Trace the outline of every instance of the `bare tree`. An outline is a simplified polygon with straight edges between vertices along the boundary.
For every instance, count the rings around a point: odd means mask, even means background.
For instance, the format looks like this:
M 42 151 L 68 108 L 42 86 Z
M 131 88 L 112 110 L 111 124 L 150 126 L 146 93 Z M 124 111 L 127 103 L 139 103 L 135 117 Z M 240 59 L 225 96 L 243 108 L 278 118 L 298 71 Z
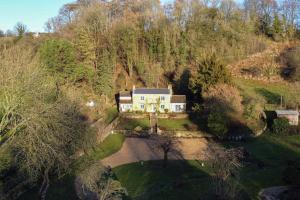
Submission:
M 5 35 L 4 31 L 0 30 L 0 37 L 4 37 Z
M 121 200 L 123 196 L 127 194 L 127 191 L 122 187 L 120 182 L 114 179 L 113 176 L 112 170 L 108 167 L 104 167 L 101 163 L 96 163 L 92 165 L 89 168 L 84 170 L 78 177 L 76 181 L 80 186 L 81 187 L 77 189 L 78 196 L 82 199 L 91 199 L 90 197 L 95 195 L 97 199 L 102 200 Z
M 152 148 L 152 149 L 161 151 L 163 154 L 163 167 L 167 167 L 167 165 L 169 158 L 170 154 L 175 157 L 181 157 L 181 153 L 179 149 L 178 148 L 179 143 L 180 145 L 180 141 L 175 137 L 173 137 L 171 133 L 164 133 L 163 135 L 159 135 L 151 136 L 152 144 L 151 142 Z
M 35 60 L 32 61 L 33 49 L 26 47 L 17 45 L 0 53 L 5 59 L 0 59 L 0 108 L 1 112 L 0 117 L 0 149 L 9 149 L 14 153 L 15 163 L 21 171 L 28 175 L 27 179 L 32 181 L 43 180 L 40 190 L 40 199 L 44 199 L 49 185 L 49 174 L 61 176 L 67 170 L 71 160 L 71 156 L 82 143 L 81 139 L 87 132 L 87 125 L 81 121 L 80 114 L 75 103 L 62 96 L 56 98 L 55 91 L 55 83 L 39 66 L 35 65 Z
M 15 28 L 14 26 L 15 32 L 16 32 L 18 37 L 23 37 L 24 35 L 28 30 L 27 26 L 24 24 L 20 22 L 18 22 L 15 26 Z
M 224 15 L 225 19 L 225 20 L 229 20 L 231 17 L 231 15 L 233 15 L 235 10 L 236 10 L 237 7 L 235 2 L 232 0 L 222 0 L 221 3 L 220 8 Z
M 238 148 L 232 149 L 226 149 L 216 144 L 211 144 L 208 148 L 207 153 L 208 161 L 211 166 L 213 174 L 212 179 L 212 183 L 215 190 L 215 194 L 217 195 L 218 199 L 236 199 L 239 192 L 239 190 L 235 182 L 232 178 L 238 179 L 239 170 L 242 166 L 242 162 L 243 154 L 242 150 Z

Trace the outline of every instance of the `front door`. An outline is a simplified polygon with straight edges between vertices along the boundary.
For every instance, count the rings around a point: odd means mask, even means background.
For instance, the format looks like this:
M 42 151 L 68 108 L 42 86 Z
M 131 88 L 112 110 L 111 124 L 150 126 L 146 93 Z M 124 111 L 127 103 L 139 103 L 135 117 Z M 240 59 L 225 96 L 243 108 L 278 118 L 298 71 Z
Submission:
M 154 104 L 149 104 L 147 107 L 147 112 L 151 113 L 156 112 L 156 105 Z
M 152 112 L 156 112 L 156 105 L 154 104 L 152 104 Z

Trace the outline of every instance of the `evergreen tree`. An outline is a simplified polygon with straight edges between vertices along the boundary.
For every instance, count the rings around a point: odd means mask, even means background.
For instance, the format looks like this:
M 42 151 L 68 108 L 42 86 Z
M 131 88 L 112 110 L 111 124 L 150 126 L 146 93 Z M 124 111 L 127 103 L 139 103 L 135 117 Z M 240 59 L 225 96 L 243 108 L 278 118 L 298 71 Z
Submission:
M 227 70 L 225 65 L 219 61 L 220 60 L 216 57 L 216 53 L 211 55 L 205 58 L 199 63 L 196 77 L 194 77 L 191 81 L 190 87 L 192 91 L 196 94 L 201 95 L 202 92 L 207 90 L 210 86 L 220 83 L 230 83 L 231 81 L 231 76 L 229 72 Z

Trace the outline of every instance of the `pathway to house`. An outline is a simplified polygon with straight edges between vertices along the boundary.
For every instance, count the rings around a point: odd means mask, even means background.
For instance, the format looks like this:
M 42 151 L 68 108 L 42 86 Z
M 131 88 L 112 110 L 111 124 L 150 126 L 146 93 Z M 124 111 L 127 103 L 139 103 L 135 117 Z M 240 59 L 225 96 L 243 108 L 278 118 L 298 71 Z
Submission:
M 150 127 L 153 132 L 153 133 L 157 133 L 157 117 L 155 113 L 150 113 L 149 117 L 150 123 Z
M 163 159 L 163 152 L 157 147 L 157 143 L 153 140 L 144 138 L 126 138 L 121 149 L 116 153 L 102 160 L 102 162 L 105 166 L 116 167 L 125 164 L 142 161 L 155 160 L 159 160 Z M 205 159 L 205 151 L 208 146 L 208 141 L 204 138 L 196 138 L 190 139 L 184 138 L 180 138 L 176 144 L 174 150 L 169 153 L 169 159 L 175 160 L 179 160 L 183 159 L 190 160 L 197 159 L 201 160 Z

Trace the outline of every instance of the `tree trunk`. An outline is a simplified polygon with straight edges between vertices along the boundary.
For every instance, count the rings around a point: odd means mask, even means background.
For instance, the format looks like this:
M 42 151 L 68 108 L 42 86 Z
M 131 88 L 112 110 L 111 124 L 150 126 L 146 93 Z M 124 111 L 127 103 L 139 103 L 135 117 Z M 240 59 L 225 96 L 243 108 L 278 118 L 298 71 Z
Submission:
M 165 168 L 167 166 L 168 158 L 168 151 L 164 151 L 163 167 Z
M 46 170 L 45 168 L 43 179 L 43 181 L 38 194 L 39 198 L 39 200 L 44 200 L 46 199 L 46 195 L 49 185 L 49 168 L 47 168 Z

